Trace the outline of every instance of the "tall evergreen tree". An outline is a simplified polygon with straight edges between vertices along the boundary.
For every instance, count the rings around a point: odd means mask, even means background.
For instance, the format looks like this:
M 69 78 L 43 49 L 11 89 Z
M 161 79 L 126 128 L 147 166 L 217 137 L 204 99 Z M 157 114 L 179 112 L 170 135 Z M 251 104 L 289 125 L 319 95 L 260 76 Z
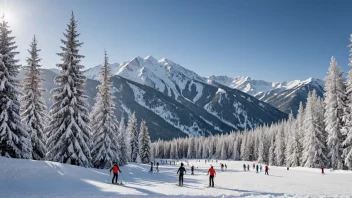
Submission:
M 270 145 L 269 152 L 269 165 L 276 165 L 275 156 L 275 135 L 277 134 L 273 133 L 272 132 Z M 273 127 L 270 128 L 273 129 Z
M 346 91 L 346 101 L 345 103 L 346 107 L 343 114 L 343 118 L 344 126 L 342 132 L 344 136 L 344 141 L 342 142 L 343 150 L 342 156 L 344 161 L 344 163 L 351 171 L 352 169 L 352 68 L 348 73 L 348 77 Z M 351 43 L 349 46 L 350 50 L 348 51 L 350 52 L 349 57 L 349 66 L 352 66 L 352 35 L 351 33 L 350 38 Z
M 128 161 L 127 143 L 126 134 L 125 125 L 123 117 L 122 116 L 119 126 L 118 143 L 120 147 L 120 164 L 118 165 L 127 165 Z
M 324 160 L 327 158 L 324 153 L 324 148 L 325 148 L 323 136 L 324 136 L 323 131 L 321 131 L 319 120 L 319 112 L 317 112 L 318 102 L 317 96 L 315 91 L 311 92 L 313 93 L 309 93 L 306 106 L 304 120 L 306 121 L 304 122 L 305 136 L 303 146 L 304 146 L 303 153 L 302 164 L 306 167 L 318 167 L 324 164 Z
M 130 116 L 126 130 L 128 138 L 127 144 L 128 156 L 130 162 L 137 162 L 137 157 L 139 154 L 138 140 L 137 121 L 135 115 L 135 113 L 134 113 Z
M 151 160 L 150 136 L 149 137 L 148 126 L 147 128 L 146 123 L 143 119 L 140 126 L 139 141 L 139 153 L 141 160 L 142 163 L 146 164 L 150 162 Z
M 22 88 L 21 109 L 20 107 L 22 121 L 29 129 L 30 134 L 31 138 L 31 143 L 33 148 L 32 153 L 32 158 L 36 160 L 40 160 L 44 158 L 47 152 L 46 143 L 46 138 L 45 129 L 47 125 L 48 117 L 48 111 L 45 103 L 44 96 L 44 91 L 45 91 L 42 87 L 43 81 L 41 75 L 40 67 L 39 63 L 41 60 L 38 53 L 41 50 L 37 48 L 37 41 L 35 35 L 30 45 L 30 50 L 28 50 L 30 55 L 27 59 L 27 65 L 22 67 L 25 72 L 26 70 L 25 77 L 22 82 Z
M 278 126 L 278 131 L 276 135 L 275 141 L 276 145 L 275 144 L 275 149 L 274 154 L 275 152 L 275 157 L 276 165 L 279 166 L 283 166 L 285 161 L 285 153 L 284 146 L 285 142 L 284 137 L 284 129 L 283 125 L 279 125 L 281 126 Z
M 19 90 L 19 83 L 16 77 L 19 71 L 18 71 L 21 66 L 16 64 L 20 61 L 14 58 L 19 52 L 14 51 L 17 47 L 15 44 L 14 37 L 10 36 L 11 31 L 3 15 L 0 25 L 0 155 L 13 158 L 31 158 L 32 154 L 32 149 L 30 135 L 26 127 L 21 121 L 20 115 Z
M 325 79 L 325 85 L 324 102 L 325 112 L 324 116 L 325 118 L 325 129 L 328 134 L 327 142 L 328 150 L 329 154 L 328 155 L 331 167 L 334 169 L 342 169 L 343 165 L 343 161 L 341 157 L 343 148 L 342 147 L 343 137 L 341 131 L 343 125 L 342 120 L 344 106 L 345 97 L 346 99 L 345 91 L 344 78 L 343 80 L 342 72 L 339 67 L 334 57 L 332 57 L 331 60 L 328 75 Z
M 91 151 L 92 161 L 93 166 L 97 168 L 107 168 L 111 167 L 113 161 L 119 164 L 120 158 L 120 150 L 119 145 L 117 140 L 118 132 L 118 123 L 114 113 L 115 107 L 113 100 L 113 97 L 111 93 L 111 87 L 112 85 L 110 80 L 111 72 L 111 67 L 108 62 L 108 58 L 106 52 L 105 53 L 104 64 L 100 72 L 100 85 L 97 87 L 98 91 L 95 104 L 92 111 L 90 119 L 90 123 L 92 134 L 92 147 Z
M 89 117 L 87 97 L 84 92 L 84 88 L 86 85 L 86 79 L 82 72 L 84 66 L 80 65 L 80 60 L 85 57 L 79 54 L 79 49 L 83 43 L 78 40 L 79 33 L 77 33 L 77 22 L 72 12 L 72 15 L 70 21 L 64 34 L 65 39 L 62 39 L 63 46 L 61 46 L 62 52 L 57 54 L 61 57 L 62 63 L 56 65 L 61 69 L 60 74 L 54 80 L 57 87 L 51 90 L 51 99 L 53 104 L 50 110 L 50 121 L 48 129 L 48 153 L 47 158 L 52 161 L 73 164 L 86 167 L 91 167 L 91 157 L 89 145 L 90 133 L 90 129 L 88 125 L 89 121 Z

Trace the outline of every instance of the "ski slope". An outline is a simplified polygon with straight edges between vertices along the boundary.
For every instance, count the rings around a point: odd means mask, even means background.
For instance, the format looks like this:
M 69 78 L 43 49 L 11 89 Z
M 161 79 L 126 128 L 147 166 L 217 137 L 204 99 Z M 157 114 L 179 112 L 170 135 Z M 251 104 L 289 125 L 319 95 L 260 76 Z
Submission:
M 111 177 L 108 170 L 92 169 L 85 168 L 52 162 L 15 159 L 11 159 L 0 157 L 0 197 L 8 198 L 13 197 L 88 197 L 158 197 L 352 197 L 352 171 L 347 171 L 331 172 L 326 169 L 326 175 L 321 175 L 319 169 L 297 168 L 292 168 L 288 171 L 282 167 L 270 167 L 269 172 L 270 176 L 265 176 L 263 172 L 256 174 L 252 168 L 250 172 L 245 172 L 242 170 L 243 162 L 225 161 L 211 162 L 218 173 L 215 179 L 215 188 L 205 188 L 208 184 L 208 178 L 205 171 L 209 168 L 209 163 L 205 164 L 205 161 L 198 162 L 191 160 L 188 165 L 194 164 L 196 168 L 195 175 L 190 175 L 190 168 L 185 162 L 187 173 L 184 179 L 184 187 L 180 187 L 175 185 L 178 181 L 177 170 L 178 166 L 162 165 L 159 168 L 161 172 L 153 174 L 148 172 L 150 167 L 146 165 L 132 163 L 127 166 L 121 168 L 127 185 L 123 186 L 110 185 Z M 219 162 L 227 164 L 228 170 L 221 172 Z M 123 178 L 119 175 L 119 182 Z

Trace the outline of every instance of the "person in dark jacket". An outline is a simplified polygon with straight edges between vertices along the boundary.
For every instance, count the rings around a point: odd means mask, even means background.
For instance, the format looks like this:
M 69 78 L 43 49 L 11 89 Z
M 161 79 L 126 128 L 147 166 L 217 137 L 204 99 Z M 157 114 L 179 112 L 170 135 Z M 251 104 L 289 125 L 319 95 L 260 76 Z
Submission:
M 244 171 L 246 171 L 246 165 L 245 164 L 243 165 Z
M 192 165 L 191 168 L 191 175 L 194 175 L 194 165 Z
M 153 162 L 151 162 L 151 167 L 149 172 L 153 173 Z
M 181 165 L 177 172 L 178 175 L 179 173 L 179 186 L 183 186 L 183 177 L 185 173 L 186 175 L 186 171 L 184 167 L 183 168 L 183 163 L 181 163 Z
M 114 165 L 110 170 L 110 175 L 112 170 L 113 171 L 113 175 L 114 175 L 112 179 L 112 183 L 115 184 L 113 183 L 117 184 L 118 178 L 118 172 L 122 173 L 119 168 L 117 164 L 115 162 Z M 114 181 L 115 178 L 115 183 Z

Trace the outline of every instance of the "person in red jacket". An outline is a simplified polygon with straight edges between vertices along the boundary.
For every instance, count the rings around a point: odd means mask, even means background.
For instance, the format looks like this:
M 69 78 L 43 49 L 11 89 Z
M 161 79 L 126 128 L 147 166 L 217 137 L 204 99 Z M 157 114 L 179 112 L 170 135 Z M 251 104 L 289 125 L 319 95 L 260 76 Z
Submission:
M 269 169 L 267 164 L 265 167 L 265 175 L 269 175 L 268 171 Z
M 213 167 L 212 165 L 211 167 L 208 171 L 208 175 L 207 173 L 208 176 L 210 173 L 209 182 L 209 187 L 214 187 L 214 178 L 216 174 L 216 172 L 214 168 Z
M 326 174 L 324 173 L 324 169 L 323 165 L 320 165 L 321 171 L 322 171 L 321 174 Z
M 114 175 L 112 179 L 112 181 L 113 185 L 114 184 L 114 180 L 115 178 L 115 182 L 117 185 L 118 177 L 118 172 L 122 173 L 119 168 L 117 164 L 115 162 L 114 165 L 110 170 L 110 175 L 112 170 Z

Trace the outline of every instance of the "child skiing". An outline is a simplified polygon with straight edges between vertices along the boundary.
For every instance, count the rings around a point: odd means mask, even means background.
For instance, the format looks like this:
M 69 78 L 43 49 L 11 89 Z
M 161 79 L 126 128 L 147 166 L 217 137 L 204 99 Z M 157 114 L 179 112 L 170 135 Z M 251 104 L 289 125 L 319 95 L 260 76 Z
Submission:
M 192 164 L 191 169 L 191 175 L 194 175 L 194 166 Z
M 185 173 L 186 175 L 186 171 L 184 167 L 183 168 L 183 163 L 181 163 L 181 165 L 177 172 L 178 175 L 179 173 L 179 186 L 183 186 L 183 177 Z
M 207 177 L 210 173 L 209 180 L 209 187 L 214 187 L 214 178 L 216 174 L 216 172 L 214 168 L 213 167 L 212 165 L 211 167 L 208 171 Z
M 118 179 L 118 172 L 122 173 L 119 168 L 117 164 L 115 162 L 114 165 L 110 170 L 110 175 L 112 170 L 113 172 L 112 184 L 119 184 L 117 183 Z M 114 181 L 115 178 L 115 183 Z
M 256 168 L 256 173 L 259 173 L 259 165 L 257 163 Z
M 268 171 L 269 169 L 267 164 L 265 167 L 265 175 L 269 175 Z

